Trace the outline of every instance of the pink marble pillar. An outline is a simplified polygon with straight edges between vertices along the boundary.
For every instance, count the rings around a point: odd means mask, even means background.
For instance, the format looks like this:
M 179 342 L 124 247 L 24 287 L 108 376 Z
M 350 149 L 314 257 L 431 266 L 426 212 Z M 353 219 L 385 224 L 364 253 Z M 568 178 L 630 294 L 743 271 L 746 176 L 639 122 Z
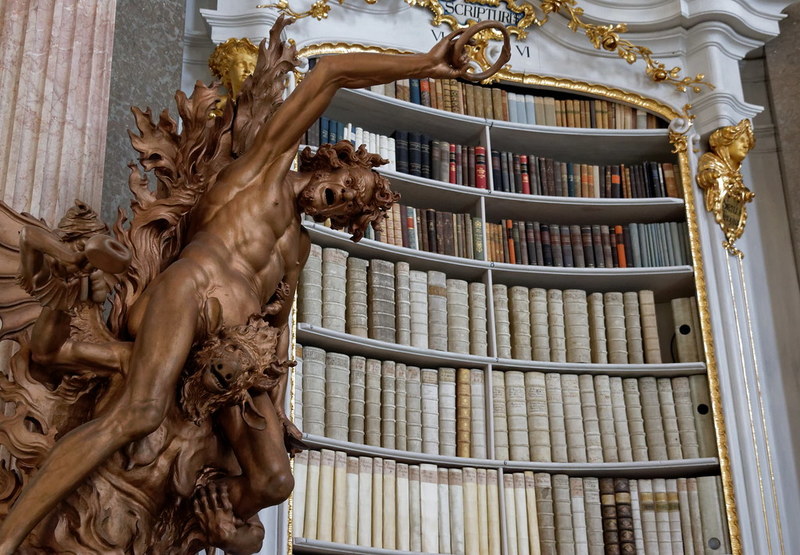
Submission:
M 115 9 L 116 0 L 1 0 L 0 5 L 0 90 L 3 96 L 0 112 L 0 196 L 16 210 L 27 211 L 54 224 L 75 198 L 81 198 L 100 210 Z

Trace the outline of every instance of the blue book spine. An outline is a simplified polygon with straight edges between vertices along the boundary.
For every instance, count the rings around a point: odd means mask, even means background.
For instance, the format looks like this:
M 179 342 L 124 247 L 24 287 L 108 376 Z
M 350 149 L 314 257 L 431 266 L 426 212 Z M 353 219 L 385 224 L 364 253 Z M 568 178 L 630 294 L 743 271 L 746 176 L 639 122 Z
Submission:
M 421 105 L 420 83 L 419 79 L 410 79 L 410 101 L 415 104 Z
M 320 128 L 319 145 L 323 144 L 330 143 L 329 129 L 330 123 L 330 119 L 324 116 L 320 118 Z

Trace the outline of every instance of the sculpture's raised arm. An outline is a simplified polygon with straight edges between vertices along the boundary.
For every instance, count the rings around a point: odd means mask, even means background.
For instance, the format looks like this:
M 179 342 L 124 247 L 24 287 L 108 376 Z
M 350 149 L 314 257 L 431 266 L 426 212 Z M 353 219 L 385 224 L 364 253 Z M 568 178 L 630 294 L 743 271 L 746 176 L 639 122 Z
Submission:
M 403 55 L 360 53 L 334 55 L 322 57 L 258 134 L 255 143 L 246 156 L 258 160 L 268 159 L 271 153 L 284 152 L 294 147 L 308 128 L 322 115 L 339 88 L 360 88 L 410 77 L 453 78 L 463 76 L 469 59 L 463 54 L 454 58 L 454 50 L 459 32 L 454 32 L 442 39 L 428 53 Z

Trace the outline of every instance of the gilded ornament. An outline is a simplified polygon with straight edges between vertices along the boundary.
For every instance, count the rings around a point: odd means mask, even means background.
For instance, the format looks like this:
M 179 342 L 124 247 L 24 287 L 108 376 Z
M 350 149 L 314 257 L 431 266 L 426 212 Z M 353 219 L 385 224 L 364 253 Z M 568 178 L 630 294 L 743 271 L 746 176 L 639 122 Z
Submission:
M 755 144 L 755 139 L 751 123 L 747 118 L 732 126 L 721 127 L 713 132 L 709 139 L 710 152 L 706 153 L 700 158 L 698 172 L 696 178 L 699 187 L 705 191 L 705 209 L 713 213 L 716 221 L 721 227 L 727 239 L 722 244 L 730 254 L 741 257 L 743 253 L 733 245 L 743 233 L 747 218 L 746 203 L 751 202 L 755 194 L 744 185 L 740 169 L 743 161 Z

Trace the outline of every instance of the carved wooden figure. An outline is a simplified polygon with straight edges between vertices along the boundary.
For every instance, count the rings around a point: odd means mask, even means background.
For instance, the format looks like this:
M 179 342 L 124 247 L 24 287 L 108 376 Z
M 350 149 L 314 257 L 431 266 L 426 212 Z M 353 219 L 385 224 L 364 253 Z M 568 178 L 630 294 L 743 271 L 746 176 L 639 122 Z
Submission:
M 0 215 L 0 272 L 10 279 L 0 281 L 1 337 L 17 339 L 22 347 L 12 360 L 9 378 L 0 377 L 1 399 L 14 404 L 13 415 L 0 417 L 0 442 L 13 456 L 0 469 L 0 554 L 49 551 L 64 552 L 185 553 L 213 545 L 237 554 L 258 551 L 265 533 L 255 516 L 261 508 L 283 502 L 294 488 L 288 459 L 302 436 L 284 412 L 288 370 L 288 320 L 295 289 L 311 243 L 300 222 L 303 212 L 361 238 L 368 224 L 378 225 L 396 198 L 385 178 L 371 170 L 386 161 L 346 142 L 301 153 L 298 172 L 289 171 L 303 133 L 320 116 L 340 87 L 356 88 L 411 77 L 468 77 L 464 31 L 447 36 L 425 55 L 348 54 L 323 58 L 283 103 L 284 76 L 297 65 L 294 48 L 279 41 L 288 20 L 280 18 L 272 30 L 268 47 L 262 42 L 255 70 L 216 118 L 218 89 L 198 83 L 191 97 L 176 94 L 182 129 L 164 111 L 154 123 L 149 112 L 133 109 L 139 134 L 130 133 L 143 169 L 156 175 L 155 192 L 138 166 L 131 164 L 132 220 L 120 212 L 112 240 L 92 210 L 79 202 L 55 229 L 3 206 Z M 111 302 L 110 317 L 103 319 L 103 303 Z

